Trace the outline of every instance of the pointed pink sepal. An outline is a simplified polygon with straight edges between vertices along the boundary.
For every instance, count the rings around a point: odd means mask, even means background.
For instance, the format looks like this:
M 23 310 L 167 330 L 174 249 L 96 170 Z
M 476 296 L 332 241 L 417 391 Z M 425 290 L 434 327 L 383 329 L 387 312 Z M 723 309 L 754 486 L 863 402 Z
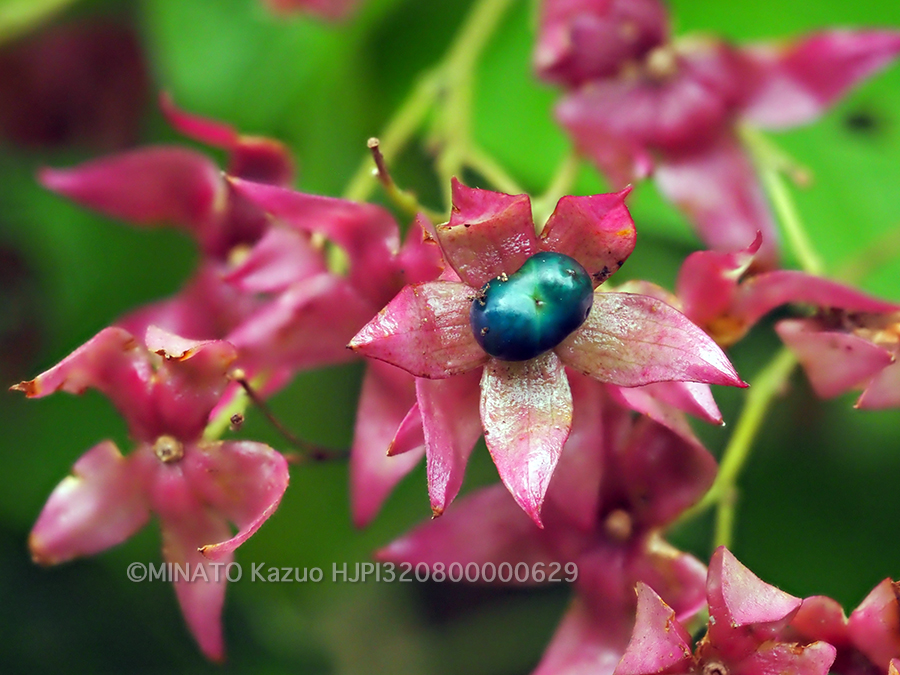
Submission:
M 745 386 L 724 353 L 705 333 L 682 314 L 665 303 L 647 296 L 618 293 L 595 292 L 593 307 L 586 322 L 555 349 L 565 364 L 601 381 L 620 386 L 635 386 L 664 381 L 688 381 L 737 386 Z
M 486 443 L 503 482 L 518 503 L 539 527 L 543 527 L 540 512 L 549 483 L 572 425 L 572 396 L 562 363 L 553 351 L 530 360 L 518 362 L 490 360 L 483 369 L 480 408 Z
M 748 121 L 761 127 L 780 128 L 807 123 L 817 118 L 860 82 L 886 66 L 900 54 L 900 32 L 884 30 L 832 30 L 806 36 L 791 45 L 760 45 L 743 51 L 751 67 L 748 83 L 753 87 L 744 106 L 743 115 Z
M 530 198 L 526 195 L 513 195 L 467 187 L 454 178 L 452 182 L 452 195 L 453 205 L 449 222 L 436 227 L 436 233 L 446 261 L 457 273 L 461 280 L 477 291 L 489 280 L 503 273 L 514 274 L 526 260 L 539 251 L 532 214 Z
M 198 235 L 201 239 L 225 205 L 226 187 L 219 170 L 210 160 L 198 153 L 178 147 L 159 146 L 144 148 L 90 161 L 69 169 L 43 169 L 39 175 L 40 182 L 47 188 L 99 213 L 132 223 L 153 225 L 164 224 L 178 225 Z
M 30 535 L 29 546 L 33 558 L 38 564 L 51 565 L 82 556 L 92 555 L 124 541 L 149 521 L 149 508 L 141 488 L 141 475 L 130 458 L 123 458 L 112 441 L 104 441 L 86 452 L 75 464 L 70 475 L 59 484 L 46 503 Z
M 469 315 L 475 292 L 463 282 L 435 281 L 404 287 L 398 295 L 352 338 L 348 347 L 367 357 L 379 359 L 406 370 L 417 377 L 439 379 L 466 372 L 484 364 L 489 357 L 478 344 L 473 335 Z
M 774 632 L 783 628 L 798 610 L 802 601 L 764 582 L 743 565 L 724 547 L 718 547 L 710 560 L 707 587 L 707 594 L 710 614 L 715 620 L 710 622 L 709 637 L 724 655 L 742 659 L 768 637 L 774 637 Z M 736 633 L 735 628 L 750 627 L 754 632 Z
M 627 187 L 619 192 L 580 197 L 566 196 L 560 200 L 541 233 L 541 248 L 570 256 L 579 262 L 591 276 L 594 287 L 599 285 L 620 268 L 633 251 L 637 239 L 634 223 L 624 202 L 631 189 Z
M 416 379 L 416 397 L 422 421 L 426 450 L 426 464 L 429 496 L 432 512 L 435 516 L 440 516 L 457 495 L 462 484 L 466 465 L 473 448 L 482 432 L 482 427 L 478 412 L 479 389 L 478 384 L 479 372 L 474 371 L 466 374 L 440 380 Z
M 415 380 L 407 372 L 383 362 L 371 361 L 367 367 L 362 386 L 357 413 L 349 466 L 351 511 L 354 524 L 363 528 L 371 522 L 394 487 L 424 456 L 424 439 L 418 444 L 419 452 L 409 452 L 400 457 L 388 457 L 388 450 L 397 431 L 415 402 Z M 418 425 L 420 435 L 422 426 Z

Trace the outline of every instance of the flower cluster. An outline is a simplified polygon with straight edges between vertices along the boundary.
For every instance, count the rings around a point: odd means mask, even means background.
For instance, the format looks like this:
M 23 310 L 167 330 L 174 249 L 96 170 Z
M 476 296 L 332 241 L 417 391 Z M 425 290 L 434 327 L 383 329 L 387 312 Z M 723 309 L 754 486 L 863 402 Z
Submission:
M 775 130 L 812 122 L 856 84 L 892 61 L 900 52 L 900 32 L 884 30 L 856 31 L 831 30 L 808 35 L 786 44 L 766 43 L 737 47 L 722 40 L 704 37 L 673 38 L 666 8 L 661 0 L 544 0 L 539 35 L 534 61 L 539 77 L 565 87 L 566 94 L 555 110 L 559 121 L 579 148 L 615 184 L 623 185 L 652 174 L 659 190 L 685 213 L 704 242 L 715 249 L 736 250 L 751 240 L 757 231 L 763 232 L 763 247 L 757 262 L 769 268 L 777 263 L 778 239 L 770 211 L 752 162 L 741 142 L 740 126 L 746 125 Z
M 302 371 L 353 361 L 365 363 L 349 462 L 351 517 L 360 528 L 372 522 L 398 482 L 425 458 L 431 519 L 378 550 L 378 560 L 417 566 L 556 565 L 577 568 L 573 599 L 535 672 L 539 675 L 827 675 L 900 675 L 900 590 L 885 579 L 847 619 L 835 601 L 821 595 L 801 600 L 761 581 L 721 545 L 706 563 L 671 544 L 667 531 L 692 509 L 735 488 L 693 431 L 691 419 L 724 424 L 710 385 L 747 387 L 725 352 L 776 309 L 775 331 L 822 398 L 861 389 L 857 408 L 900 406 L 900 306 L 812 272 L 779 268 L 778 235 L 741 130 L 746 125 L 781 128 L 810 121 L 900 52 L 897 31 L 826 31 L 783 45 L 734 46 L 718 39 L 672 39 L 668 14 L 659 0 L 544 0 L 535 60 L 539 76 L 567 89 L 556 116 L 581 151 L 621 190 L 607 194 L 572 195 L 554 185 L 555 210 L 537 224 L 530 196 L 467 186 L 447 171 L 448 215 L 434 215 L 415 200 L 403 226 L 385 206 L 295 191 L 296 163 L 284 145 L 181 110 L 163 94 L 162 115 L 181 134 L 226 156 L 224 171 L 206 153 L 176 145 L 144 146 L 38 175 L 44 187 L 84 207 L 140 227 L 179 227 L 200 251 L 195 269 L 177 294 L 127 312 L 45 373 L 12 387 L 31 398 L 96 389 L 109 398 L 126 422 L 133 448 L 125 454 L 109 439 L 88 450 L 48 498 L 28 541 L 35 562 L 51 565 L 98 553 L 129 538 L 154 515 L 160 523 L 165 561 L 203 568 L 226 561 L 277 509 L 290 481 L 287 456 L 258 441 L 222 439 L 230 422 L 236 432 L 248 401 L 261 406 Z M 710 248 L 687 256 L 672 291 L 647 280 L 610 281 L 634 251 L 638 233 L 627 204 L 632 182 L 652 174 L 663 193 L 687 213 Z M 221 661 L 225 653 L 221 624 L 226 579 L 210 571 L 203 580 L 175 578 L 175 592 L 189 629 L 207 658 Z M 462 495 L 467 462 L 482 437 L 501 483 Z M 334 19 L 348 16 L 356 2 L 268 0 L 275 12 L 304 11 Z M 376 146 L 376 166 L 390 196 L 410 197 L 394 186 Z M 486 180 L 501 185 L 505 178 L 481 157 Z M 710 622 L 695 646 L 691 636 L 706 610 Z

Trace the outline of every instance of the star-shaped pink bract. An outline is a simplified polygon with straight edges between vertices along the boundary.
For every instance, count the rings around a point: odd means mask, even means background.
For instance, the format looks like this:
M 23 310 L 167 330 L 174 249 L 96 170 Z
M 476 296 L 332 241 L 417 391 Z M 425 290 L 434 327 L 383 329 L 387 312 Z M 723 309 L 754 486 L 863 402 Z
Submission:
M 668 425 L 629 412 L 609 396 L 608 386 L 581 375 L 571 375 L 575 424 L 550 484 L 542 514 L 545 528 L 539 530 L 501 485 L 490 487 L 460 498 L 440 519 L 427 522 L 377 553 L 380 559 L 414 564 L 477 565 L 480 570 L 486 563 L 533 566 L 542 562 L 544 570 L 577 570 L 576 596 L 536 672 L 541 674 L 610 673 L 625 650 L 634 621 L 635 607 L 634 584 L 639 581 L 652 583 L 685 620 L 704 606 L 705 567 L 698 560 L 673 548 L 662 539 L 659 532 L 707 491 L 716 473 L 715 461 L 692 434 L 683 416 L 669 409 Z
M 646 583 L 638 584 L 637 618 L 628 648 L 615 670 L 615 675 L 660 675 L 664 674 L 719 675 L 767 675 L 771 673 L 784 673 L 794 675 L 826 675 L 835 657 L 835 647 L 822 641 L 799 640 L 784 636 L 784 630 L 801 605 L 801 600 L 763 582 L 739 562 L 727 549 L 720 547 L 711 557 L 707 581 L 707 598 L 710 616 L 708 631 L 693 650 L 690 635 L 677 619 L 675 611 Z
M 539 76 L 566 87 L 567 93 L 556 109 L 557 118 L 579 147 L 615 185 L 623 185 L 653 173 L 659 189 L 689 217 L 703 241 L 715 249 L 734 250 L 744 245 L 759 230 L 765 238 L 758 264 L 773 266 L 777 256 L 777 238 L 769 207 L 736 131 L 741 123 L 775 130 L 806 123 L 820 116 L 852 87 L 892 61 L 900 51 L 900 32 L 884 30 L 853 31 L 836 30 L 814 33 L 784 44 L 767 43 L 738 47 L 712 38 L 671 40 L 666 6 L 657 0 L 544 0 L 535 63 Z
M 175 578 L 175 591 L 186 621 L 204 654 L 215 661 L 224 658 L 221 618 L 226 578 L 220 563 L 230 563 L 235 549 L 252 535 L 277 508 L 289 480 L 286 459 L 265 444 L 246 441 L 213 442 L 202 439 L 203 430 L 227 383 L 226 372 L 236 356 L 234 346 L 222 341 L 189 341 L 150 327 L 144 347 L 122 328 L 106 328 L 50 370 L 13 388 L 39 398 L 60 390 L 76 394 L 93 387 L 106 395 L 124 417 L 136 447 L 124 457 L 113 442 L 107 440 L 93 447 L 76 462 L 71 476 L 63 480 L 51 495 L 31 533 L 30 548 L 36 562 L 52 565 L 82 556 L 95 554 L 130 537 L 155 514 L 161 523 L 164 560 L 188 568 L 191 579 Z M 194 575 L 197 568 L 203 568 L 205 580 Z
M 439 514 L 459 490 L 465 461 L 481 430 L 504 483 L 524 510 L 539 524 L 541 503 L 572 423 L 572 399 L 565 367 L 615 385 L 635 386 L 664 381 L 690 381 L 734 385 L 743 384 L 723 353 L 707 335 L 669 305 L 645 295 L 594 292 L 592 310 L 583 324 L 554 348 L 526 361 L 507 361 L 489 356 L 476 340 L 470 321 L 470 309 L 487 281 L 515 274 L 532 255 L 547 251 L 567 255 L 582 265 L 596 288 L 624 263 L 634 246 L 636 229 L 623 201 L 627 192 L 561 199 L 540 235 L 536 235 L 528 195 L 516 196 L 466 187 L 454 180 L 452 214 L 448 223 L 436 227 L 436 236 L 450 269 L 440 280 L 406 286 L 349 344 L 355 351 L 405 369 L 417 377 L 417 405 L 424 427 L 432 507 Z

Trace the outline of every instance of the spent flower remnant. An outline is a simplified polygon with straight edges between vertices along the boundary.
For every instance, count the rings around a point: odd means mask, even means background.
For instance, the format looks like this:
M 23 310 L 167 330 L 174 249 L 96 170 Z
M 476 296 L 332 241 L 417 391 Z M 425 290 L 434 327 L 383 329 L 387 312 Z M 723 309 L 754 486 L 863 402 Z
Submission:
M 206 579 L 175 579 L 175 592 L 189 628 L 205 654 L 216 661 L 224 657 L 221 618 L 226 579 L 213 568 L 211 561 L 230 562 L 235 549 L 254 533 L 277 508 L 289 480 L 286 459 L 264 443 L 245 441 L 211 442 L 202 439 L 203 431 L 227 384 L 227 372 L 236 357 L 235 347 L 223 341 L 189 341 L 152 327 L 147 332 L 144 346 L 122 328 L 106 328 L 50 370 L 14 387 L 30 397 L 42 397 L 60 390 L 76 394 L 93 387 L 106 395 L 124 417 L 136 447 L 125 457 L 112 441 L 104 441 L 87 451 L 74 465 L 73 472 L 52 493 L 30 535 L 30 548 L 35 561 L 49 565 L 100 552 L 127 539 L 148 521 L 152 511 L 160 520 L 165 561 L 205 569 Z M 239 529 L 234 535 L 230 523 Z
M 636 417 L 609 395 L 609 386 L 573 372 L 570 376 L 574 405 L 573 428 L 548 490 L 542 515 L 545 528 L 539 530 L 499 484 L 460 498 L 442 518 L 425 523 L 380 551 L 378 557 L 389 561 L 445 566 L 474 564 L 544 564 L 544 570 L 571 563 L 577 567 L 576 595 L 535 674 L 610 673 L 624 653 L 635 618 L 635 582 L 651 583 L 685 621 L 704 606 L 705 566 L 698 560 L 663 541 L 660 531 L 707 491 L 716 473 L 716 462 L 691 433 L 684 416 L 670 409 L 666 425 L 645 416 Z
M 707 580 L 707 599 L 710 617 L 706 634 L 693 649 L 690 635 L 679 621 L 674 611 L 649 584 L 639 583 L 637 614 L 633 635 L 625 653 L 615 670 L 613 675 L 640 675 L 686 673 L 701 675 L 763 675 L 767 673 L 787 673 L 795 675 L 826 675 L 835 658 L 836 648 L 825 642 L 798 638 L 787 633 L 786 628 L 801 606 L 801 600 L 763 582 L 745 567 L 723 546 L 712 555 Z
M 707 335 L 669 305 L 649 296 L 595 291 L 587 303 L 581 290 L 586 278 L 595 289 L 623 264 L 634 248 L 635 227 L 623 201 L 627 192 L 561 199 L 539 236 L 535 232 L 529 197 L 469 188 L 454 180 L 450 222 L 436 227 L 435 234 L 449 268 L 439 280 L 406 286 L 349 344 L 358 352 L 405 369 L 417 377 L 417 410 L 423 422 L 432 509 L 439 515 L 459 490 L 465 463 L 481 429 L 504 484 L 522 508 L 539 524 L 541 506 L 551 477 L 572 425 L 572 398 L 565 367 L 605 382 L 628 387 L 667 381 L 689 381 L 733 385 L 743 384 L 724 354 Z M 527 345 L 488 341 L 492 331 L 504 332 L 508 322 L 522 326 Z M 568 335 L 552 327 L 555 343 L 545 341 L 547 320 L 560 316 L 570 323 Z M 531 343 L 537 334 L 540 354 Z M 480 399 L 478 413 L 472 404 Z
M 742 278 L 759 250 L 760 242 L 759 237 L 748 248 L 732 253 L 709 251 L 696 252 L 686 259 L 678 276 L 676 290 L 684 312 L 724 346 L 736 342 L 763 316 L 780 305 L 795 304 L 813 308 L 813 313 L 797 318 L 782 319 L 774 329 L 803 365 L 815 393 L 825 399 L 856 389 L 864 389 L 856 407 L 872 409 L 900 406 L 900 367 L 896 363 L 900 348 L 900 304 L 872 297 L 844 284 L 800 271 L 778 270 Z
M 886 579 L 877 585 L 851 614 L 848 620 L 838 602 L 825 596 L 815 596 L 804 599 L 800 609 L 790 622 L 789 630 L 805 640 L 822 640 L 834 646 L 838 652 L 830 671 L 839 675 L 864 675 L 893 673 L 900 664 L 900 602 L 898 598 L 898 583 Z
M 743 246 L 758 230 L 764 233 L 764 246 L 757 263 L 772 267 L 777 259 L 777 238 L 770 210 L 738 132 L 742 123 L 774 130 L 814 121 L 854 86 L 900 54 L 900 32 L 885 30 L 831 30 L 811 34 L 786 43 L 763 43 L 738 47 L 712 37 L 672 39 L 666 7 L 657 0 L 544 0 L 535 63 L 539 76 L 568 90 L 556 110 L 557 118 L 579 147 L 616 186 L 653 174 L 659 190 L 687 214 L 704 242 L 716 249 L 733 250 Z

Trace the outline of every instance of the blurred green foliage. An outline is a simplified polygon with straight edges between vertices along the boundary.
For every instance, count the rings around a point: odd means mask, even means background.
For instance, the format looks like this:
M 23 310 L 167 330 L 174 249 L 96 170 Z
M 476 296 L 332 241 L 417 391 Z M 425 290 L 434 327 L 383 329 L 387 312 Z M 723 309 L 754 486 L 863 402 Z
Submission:
M 0 672 L 5 673 L 427 673 L 526 674 L 537 661 L 567 603 L 566 589 L 530 593 L 418 584 L 336 584 L 329 581 L 332 563 L 366 561 L 371 551 L 429 515 L 422 467 L 403 482 L 371 529 L 357 533 L 349 523 L 344 465 L 295 466 L 289 491 L 277 514 L 238 553 L 246 577 L 229 588 L 224 617 L 230 662 L 221 667 L 205 663 L 184 627 L 171 588 L 161 583 L 132 584 L 124 576 L 129 561 L 158 562 L 160 537 L 153 527 L 106 554 L 53 569 L 38 569 L 27 559 L 27 533 L 48 494 L 85 449 L 107 437 L 128 448 L 124 426 L 105 399 L 92 395 L 27 402 L 20 395 L 4 394 L 0 412 L 0 636 Z M 369 0 L 346 25 L 329 25 L 306 18 L 276 19 L 256 0 L 111 0 L 78 4 L 71 14 L 108 13 L 132 17 L 140 32 L 157 89 L 170 91 L 181 107 L 287 143 L 300 161 L 299 189 L 338 196 L 364 156 L 366 138 L 377 135 L 422 71 L 441 57 L 471 1 Z M 761 577 L 797 595 L 829 594 L 851 609 L 880 578 L 900 576 L 900 544 L 891 500 L 900 468 L 900 412 L 859 413 L 849 397 L 826 403 L 815 400 L 799 376 L 765 428 L 743 481 L 734 553 Z M 8 385 L 46 369 L 130 307 L 176 292 L 197 255 L 187 237 L 167 230 L 138 230 L 89 214 L 40 189 L 33 176 L 41 164 L 69 165 L 94 155 L 87 150 L 29 152 L 8 144 L 0 145 L 0 247 L 15 254 L 17 274 L 0 296 L 16 322 L 34 327 L 28 349 L 2 355 Z M 816 182 L 795 196 L 816 245 L 834 274 L 900 227 L 900 67 L 896 66 L 864 85 L 817 124 L 773 137 L 812 172 Z M 529 191 L 542 192 L 567 150 L 567 141 L 551 120 L 556 91 L 535 81 L 530 70 L 534 7 L 520 0 L 507 16 L 480 66 L 474 118 L 476 139 Z M 739 41 L 778 37 L 835 24 L 900 26 L 900 4 L 893 0 L 802 0 L 723 3 L 718 0 L 678 0 L 671 3 L 678 33 L 708 30 Z M 346 447 L 350 439 L 361 368 L 355 366 L 304 374 L 272 404 L 289 426 L 314 441 Z M 641 185 L 631 202 L 640 237 L 636 252 L 618 279 L 643 277 L 671 287 L 680 260 L 698 244 L 682 219 L 661 201 L 651 185 Z M 424 146 L 403 153 L 394 175 L 436 208 L 441 207 Z M 324 568 L 327 580 L 317 585 L 261 584 L 247 579 L 250 563 Z M 747 379 L 777 346 L 764 324 L 733 355 Z M 864 279 L 866 289 L 900 301 L 900 255 Z M 709 555 L 709 522 L 700 522 L 674 535 L 700 557 Z M 481 446 L 469 467 L 466 489 L 496 480 L 494 467 Z M 156 111 L 147 109 L 143 142 L 177 142 Z M 242 434 L 281 446 L 282 442 L 252 410 Z M 741 392 L 717 390 L 726 420 L 733 421 L 740 410 Z M 577 190 L 584 194 L 605 189 L 595 171 L 583 168 Z M 727 441 L 729 427 L 700 430 L 714 453 Z

